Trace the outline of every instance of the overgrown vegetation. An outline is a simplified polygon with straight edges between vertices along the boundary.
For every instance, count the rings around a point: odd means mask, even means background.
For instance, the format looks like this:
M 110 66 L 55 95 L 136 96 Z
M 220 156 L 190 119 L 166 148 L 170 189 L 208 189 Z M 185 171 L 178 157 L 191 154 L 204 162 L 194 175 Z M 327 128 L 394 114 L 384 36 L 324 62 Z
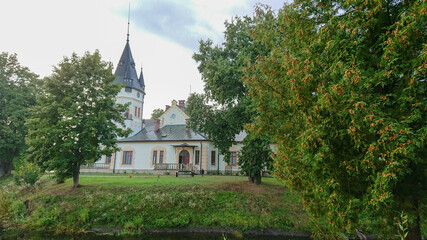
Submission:
M 272 228 L 285 230 L 300 231 L 308 230 L 308 219 L 303 210 L 299 198 L 294 194 L 290 192 L 278 181 L 274 179 L 265 179 L 263 185 L 249 185 L 245 178 L 227 177 L 205 177 L 191 178 L 151 177 L 132 178 L 126 177 L 92 177 L 80 176 L 83 188 L 71 189 L 72 181 L 68 180 L 63 184 L 56 184 L 49 177 L 45 177 L 34 187 L 20 187 L 11 182 L 0 190 L 0 195 L 5 196 L 0 199 L 0 228 L 14 228 L 30 230 L 38 230 L 42 229 L 56 233 L 78 233 L 96 229 L 113 230 L 136 233 L 146 229 L 161 228 L 173 228 L 192 227 L 196 228 L 223 227 L 243 230 Z
M 40 168 L 36 165 L 33 163 L 29 162 L 26 160 L 27 154 L 21 154 L 20 157 L 16 158 L 13 163 L 14 163 L 15 169 L 15 173 L 13 176 L 15 183 L 19 185 L 26 184 L 31 186 L 35 184 L 40 178 L 42 174 L 40 172 Z
M 268 134 L 277 145 L 275 172 L 287 185 L 301 194 L 305 207 L 313 217 L 327 217 L 331 231 L 354 232 L 365 226 L 367 217 L 383 231 L 384 237 L 389 238 L 403 231 L 397 229 L 396 222 L 404 211 L 408 218 L 408 239 L 422 239 L 420 227 L 426 216 L 427 188 L 426 175 L 427 91 L 427 60 L 426 1 L 403 1 L 397 0 L 375 1 L 354 0 L 350 1 L 321 1 L 299 0 L 283 6 L 277 13 L 262 7 L 257 8 L 257 26 L 251 34 L 255 41 L 260 41 L 269 51 L 246 70 L 245 80 L 251 96 L 255 99 L 259 115 L 252 129 L 263 134 Z

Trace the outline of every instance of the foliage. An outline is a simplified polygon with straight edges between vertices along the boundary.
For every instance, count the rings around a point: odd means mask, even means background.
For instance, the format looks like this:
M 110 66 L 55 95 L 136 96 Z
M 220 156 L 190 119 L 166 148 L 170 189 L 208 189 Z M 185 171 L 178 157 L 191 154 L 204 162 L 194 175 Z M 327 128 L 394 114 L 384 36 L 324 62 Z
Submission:
M 157 108 L 158 109 L 154 109 L 151 115 L 151 119 L 158 119 L 165 111 L 163 109 Z
M 25 137 L 27 133 L 27 129 L 25 125 L 26 120 L 29 116 L 29 107 L 35 105 L 35 84 L 38 76 L 30 71 L 27 67 L 22 67 L 19 63 L 16 54 L 10 54 L 3 52 L 0 55 L 0 178 L 4 174 L 9 174 L 12 167 L 12 160 L 16 157 L 26 148 L 25 143 Z
M 400 216 L 400 218 L 397 223 L 398 231 L 398 233 L 397 238 L 398 236 L 401 240 L 405 240 L 407 238 L 408 232 L 408 215 L 402 212 Z
M 40 169 L 38 166 L 33 163 L 27 161 L 27 156 L 29 155 L 25 152 L 20 154 L 20 156 L 14 159 L 13 164 L 15 168 L 15 172 L 13 176 L 14 181 L 17 185 L 21 185 L 23 184 L 25 185 L 32 186 L 39 180 L 41 176 Z
M 256 112 L 252 99 L 248 97 L 246 87 L 243 81 L 244 74 L 243 69 L 255 61 L 260 54 L 265 49 L 259 42 L 253 41 L 249 34 L 255 27 L 254 20 L 249 17 L 235 17 L 230 22 L 226 21 L 224 34 L 225 42 L 220 45 L 213 46 L 212 40 L 200 41 L 199 52 L 194 54 L 193 57 L 199 65 L 198 69 L 205 84 L 204 88 L 205 94 L 193 94 L 188 98 L 187 111 L 190 115 L 189 126 L 194 129 L 208 135 L 212 139 L 213 143 L 219 150 L 220 154 L 224 154 L 224 159 L 229 159 L 229 149 L 235 142 L 235 136 L 244 130 L 246 124 L 252 122 Z
M 15 182 L 19 185 L 22 184 L 26 184 L 31 186 L 33 185 L 40 179 L 41 175 L 39 167 L 37 166 L 33 163 L 29 162 L 25 162 L 25 163 L 16 168 L 15 172 L 14 177 Z
M 426 187 L 426 139 L 427 127 L 426 74 L 427 38 L 425 25 L 426 21 L 426 1 L 315 1 L 301 0 L 282 8 L 277 16 L 272 11 L 257 8 L 258 25 L 252 36 L 261 41 L 270 50 L 270 54 L 260 57 L 256 64 L 248 68 L 245 80 L 258 106 L 259 115 L 257 123 L 250 127 L 272 137 L 278 148 L 275 164 L 276 174 L 291 187 L 301 192 L 306 209 L 315 217 L 326 216 L 334 229 L 350 231 L 360 224 L 359 213 L 364 210 L 376 212 L 375 218 L 382 221 L 382 229 L 389 234 L 394 231 L 394 218 L 404 211 L 414 223 L 410 230 L 412 237 L 420 238 L 419 228 L 420 218 L 425 217 Z
M 11 208 L 11 211 L 15 219 L 19 220 L 24 218 L 26 214 L 27 210 L 25 205 L 22 201 L 16 200 L 18 201 L 13 201 L 10 208 Z
M 124 119 L 122 115 L 126 107 L 115 102 L 115 97 L 121 86 L 113 84 L 112 65 L 101 60 L 100 52 L 96 51 L 92 54 L 87 52 L 83 57 L 79 57 L 74 53 L 70 58 L 66 57 L 58 66 L 54 67 L 53 74 L 45 79 L 41 94 L 37 97 L 37 105 L 32 110 L 32 118 L 28 121 L 29 133 L 28 137 L 29 151 L 28 159 L 40 166 L 41 170 L 55 171 L 55 176 L 60 182 L 69 177 L 74 177 L 74 187 L 78 187 L 78 179 L 80 166 L 89 163 L 93 163 L 103 155 L 109 156 L 112 152 L 117 151 L 116 142 L 117 137 L 127 136 L 129 132 L 118 125 L 124 126 Z
M 67 233 L 74 233 L 83 232 L 101 226 L 106 230 L 113 229 L 135 233 L 148 229 L 194 227 L 201 228 L 220 227 L 245 230 L 269 228 L 300 231 L 307 230 L 307 217 L 297 196 L 287 191 L 279 181 L 271 178 L 265 180 L 263 184 L 256 186 L 245 182 L 244 178 L 228 177 L 218 178 L 214 177 L 194 178 L 146 177 L 142 178 L 114 177 L 82 177 L 80 182 L 88 187 L 72 190 L 67 189 L 73 183 L 68 180 L 62 185 L 56 185 L 51 180 L 34 192 L 28 191 L 21 195 L 16 201 L 31 199 L 27 208 L 32 210 L 25 214 L 23 219 L 18 220 L 23 224 L 16 226 L 25 229 L 42 229 L 46 232 Z M 22 202 L 17 204 L 17 213 L 23 213 Z M 11 219 L 12 224 L 19 219 Z M 257 187 L 252 191 L 251 187 Z
M 261 171 L 266 169 L 271 169 L 271 165 L 273 160 L 271 156 L 273 151 L 271 150 L 268 137 L 263 136 L 247 135 L 243 142 L 243 146 L 239 152 L 238 163 L 241 169 L 242 173 L 250 177 L 255 177 L 256 183 L 259 184 L 258 180 L 260 180 L 261 175 Z

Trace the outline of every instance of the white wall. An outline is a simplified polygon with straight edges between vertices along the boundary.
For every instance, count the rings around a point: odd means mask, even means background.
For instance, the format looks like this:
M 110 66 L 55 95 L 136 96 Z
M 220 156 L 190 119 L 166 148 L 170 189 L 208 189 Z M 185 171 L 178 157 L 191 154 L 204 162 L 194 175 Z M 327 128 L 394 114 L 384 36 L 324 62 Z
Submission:
M 184 149 L 188 151 L 190 155 L 190 163 L 194 165 L 195 163 L 195 151 L 200 149 L 200 142 L 144 142 L 140 143 L 118 143 L 118 147 L 122 150 L 115 153 L 115 161 L 113 155 L 111 165 L 115 162 L 115 166 L 109 169 L 122 170 L 153 170 L 154 166 L 152 163 L 152 157 L 153 149 L 160 150 L 160 149 L 164 151 L 164 156 L 163 163 L 178 163 L 178 156 L 180 151 Z M 204 141 L 203 146 L 208 146 L 208 169 L 203 169 L 206 170 L 213 171 L 218 170 L 218 149 L 214 148 L 213 143 Z M 122 163 L 123 151 L 133 151 L 132 165 L 123 165 Z M 227 164 L 223 161 L 225 156 L 221 155 L 219 157 L 219 170 L 224 171 Z M 216 150 L 216 165 L 211 165 L 211 151 Z M 229 149 L 232 151 L 239 151 L 242 145 L 238 144 L 233 146 Z M 184 143 L 195 147 L 175 147 L 171 145 L 180 145 Z M 105 157 L 101 157 L 103 158 L 97 162 L 104 163 L 105 161 Z M 233 171 L 237 171 L 241 168 L 237 167 L 233 167 Z M 200 165 L 195 165 L 197 169 L 200 169 Z M 201 154 L 200 161 L 202 161 L 202 156 Z M 159 162 L 158 156 L 156 161 Z
M 132 131 L 132 133 L 128 136 L 132 136 L 138 132 L 142 129 L 143 109 L 144 98 L 144 94 L 138 90 L 132 89 L 132 92 L 126 92 L 124 88 L 122 88 L 116 97 L 116 102 L 120 104 L 122 104 L 131 103 L 128 107 L 130 111 L 129 113 L 132 115 L 132 120 L 125 120 L 125 124 L 128 129 L 129 127 Z M 141 108 L 140 113 L 140 117 L 135 116 L 135 107 Z

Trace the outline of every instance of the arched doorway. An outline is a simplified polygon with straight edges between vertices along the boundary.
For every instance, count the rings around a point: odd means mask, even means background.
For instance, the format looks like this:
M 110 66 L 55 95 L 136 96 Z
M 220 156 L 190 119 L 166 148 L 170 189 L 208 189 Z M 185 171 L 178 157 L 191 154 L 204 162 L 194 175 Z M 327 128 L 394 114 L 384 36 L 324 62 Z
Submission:
M 190 156 L 188 151 L 186 150 L 182 150 L 179 155 L 179 164 L 189 164 Z

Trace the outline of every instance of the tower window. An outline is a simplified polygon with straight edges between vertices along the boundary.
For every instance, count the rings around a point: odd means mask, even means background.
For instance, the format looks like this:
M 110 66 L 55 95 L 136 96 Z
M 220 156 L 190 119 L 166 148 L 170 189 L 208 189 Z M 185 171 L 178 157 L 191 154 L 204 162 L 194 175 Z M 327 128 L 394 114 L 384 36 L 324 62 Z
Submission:
M 128 92 L 132 92 L 132 88 L 129 87 L 125 87 L 125 91 Z

